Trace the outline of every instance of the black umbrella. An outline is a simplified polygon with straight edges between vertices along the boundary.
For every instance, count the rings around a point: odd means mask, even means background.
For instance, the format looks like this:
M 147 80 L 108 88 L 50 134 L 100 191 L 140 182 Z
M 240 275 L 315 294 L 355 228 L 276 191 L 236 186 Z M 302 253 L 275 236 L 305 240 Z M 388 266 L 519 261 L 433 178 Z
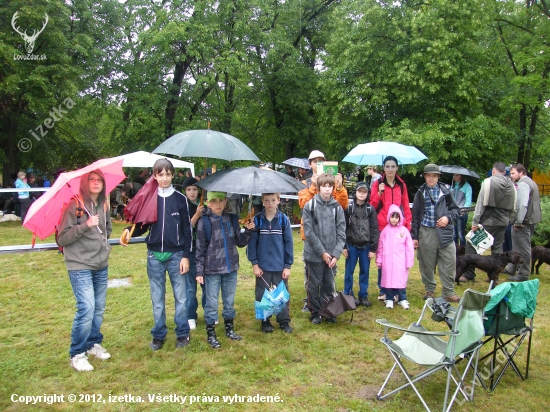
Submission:
M 455 165 L 441 165 L 440 167 L 439 165 L 440 172 L 444 173 L 455 174 L 459 174 L 465 176 L 470 176 L 479 179 L 479 175 L 475 172 L 464 167 L 459 166 Z
M 280 193 L 294 193 L 306 188 L 306 186 L 297 180 L 285 174 L 270 169 L 254 167 L 250 167 L 231 169 L 225 169 L 217 172 L 197 182 L 196 185 L 208 191 L 216 191 L 243 194 Z

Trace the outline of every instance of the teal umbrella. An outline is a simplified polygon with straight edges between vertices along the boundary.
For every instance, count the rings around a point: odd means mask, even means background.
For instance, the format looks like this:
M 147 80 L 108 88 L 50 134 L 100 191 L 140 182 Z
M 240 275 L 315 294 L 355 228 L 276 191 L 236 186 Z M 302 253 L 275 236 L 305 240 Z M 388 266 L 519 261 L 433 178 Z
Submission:
M 158 153 L 175 155 L 181 157 L 198 157 L 220 159 L 229 161 L 242 160 L 261 161 L 248 146 L 235 137 L 225 133 L 208 129 L 204 130 L 192 130 L 178 133 L 166 140 L 151 152 Z
M 353 163 L 359 165 L 382 165 L 386 156 L 394 156 L 400 164 L 414 164 L 428 158 L 419 150 L 413 146 L 409 146 L 394 142 L 369 142 L 371 143 L 360 144 L 353 149 L 344 157 L 343 161 Z

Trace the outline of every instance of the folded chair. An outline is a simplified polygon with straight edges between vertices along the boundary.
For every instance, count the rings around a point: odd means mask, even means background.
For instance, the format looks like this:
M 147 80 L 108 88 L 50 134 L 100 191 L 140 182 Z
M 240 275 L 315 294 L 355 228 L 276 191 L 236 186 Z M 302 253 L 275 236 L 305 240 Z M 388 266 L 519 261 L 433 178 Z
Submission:
M 425 304 L 418 322 L 411 324 L 407 329 L 390 323 L 383 318 L 376 321 L 384 327 L 384 335 L 381 341 L 388 349 L 395 362 L 377 395 L 377 399 L 381 400 L 407 387 L 411 387 L 419 398 L 426 410 L 431 411 L 417 388 L 418 384 L 425 378 L 440 370 L 444 370 L 447 374 L 445 392 L 442 410 L 446 411 L 450 410 L 459 393 L 468 401 L 473 401 L 479 349 L 482 344 L 481 340 L 484 336 L 483 319 L 483 312 L 492 295 L 468 289 L 464 293 L 454 316 L 451 330 L 445 332 L 429 331 L 421 325 L 427 306 Z M 407 383 L 383 395 L 385 388 L 397 366 L 405 376 Z M 416 376 L 411 376 L 405 367 L 404 360 L 427 368 Z M 405 333 L 399 339 L 392 341 L 388 336 L 388 332 L 391 328 Z M 463 358 L 468 354 L 466 365 L 461 373 L 456 365 L 457 359 Z M 465 379 L 471 367 L 473 367 L 471 388 L 469 392 L 466 387 Z M 451 381 L 456 387 L 449 401 Z
M 485 318 L 484 325 L 486 337 L 482 344 L 492 348 L 490 352 L 482 356 L 480 360 L 484 366 L 479 370 L 477 375 L 482 386 L 487 390 L 494 390 L 507 370 L 511 367 L 522 381 L 528 378 L 534 315 L 536 308 L 536 301 L 538 293 L 539 279 L 522 282 L 508 282 L 500 284 L 490 292 L 491 298 L 485 310 Z M 527 339 L 527 348 L 522 348 L 522 343 Z M 517 365 L 521 363 L 522 367 Z

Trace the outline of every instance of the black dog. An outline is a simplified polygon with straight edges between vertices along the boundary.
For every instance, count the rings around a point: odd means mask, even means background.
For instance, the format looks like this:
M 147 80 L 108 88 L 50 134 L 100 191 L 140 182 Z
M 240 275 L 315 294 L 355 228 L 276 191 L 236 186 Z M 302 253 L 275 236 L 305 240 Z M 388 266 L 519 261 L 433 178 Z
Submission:
M 455 281 L 460 284 L 459 280 L 470 264 L 486 272 L 490 281 L 492 280 L 495 286 L 498 282 L 499 275 L 504 269 L 508 263 L 512 263 L 516 264 L 524 262 L 518 252 L 514 251 L 510 251 L 505 253 L 496 253 L 492 255 L 485 256 L 476 254 L 470 254 L 457 257 L 456 262 L 456 272 Z
M 531 274 L 533 274 L 535 269 L 535 263 L 538 261 L 536 265 L 536 273 L 538 276 L 540 267 L 543 263 L 550 264 L 550 250 L 542 246 L 539 246 L 532 248 L 531 255 Z
M 459 244 L 455 244 L 456 250 L 456 254 L 457 258 L 459 256 L 465 255 L 465 246 Z

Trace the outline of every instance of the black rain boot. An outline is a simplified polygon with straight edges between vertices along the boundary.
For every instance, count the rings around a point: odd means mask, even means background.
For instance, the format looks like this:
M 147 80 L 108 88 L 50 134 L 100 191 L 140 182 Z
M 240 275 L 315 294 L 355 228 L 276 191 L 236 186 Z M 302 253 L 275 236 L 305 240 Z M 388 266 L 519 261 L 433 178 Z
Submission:
M 233 340 L 241 340 L 242 338 L 241 336 L 236 334 L 233 329 L 234 329 L 234 326 L 233 319 L 224 319 L 225 329 L 225 335 L 229 338 Z
M 270 318 L 266 318 L 268 319 L 262 321 L 262 325 L 261 329 L 263 333 L 269 333 L 273 332 L 274 329 L 273 326 L 270 321 Z
M 207 336 L 207 340 L 210 345 L 211 345 L 212 349 L 217 349 L 221 348 L 221 344 L 220 343 L 217 339 L 215 329 L 215 324 L 207 324 L 206 326 Z

